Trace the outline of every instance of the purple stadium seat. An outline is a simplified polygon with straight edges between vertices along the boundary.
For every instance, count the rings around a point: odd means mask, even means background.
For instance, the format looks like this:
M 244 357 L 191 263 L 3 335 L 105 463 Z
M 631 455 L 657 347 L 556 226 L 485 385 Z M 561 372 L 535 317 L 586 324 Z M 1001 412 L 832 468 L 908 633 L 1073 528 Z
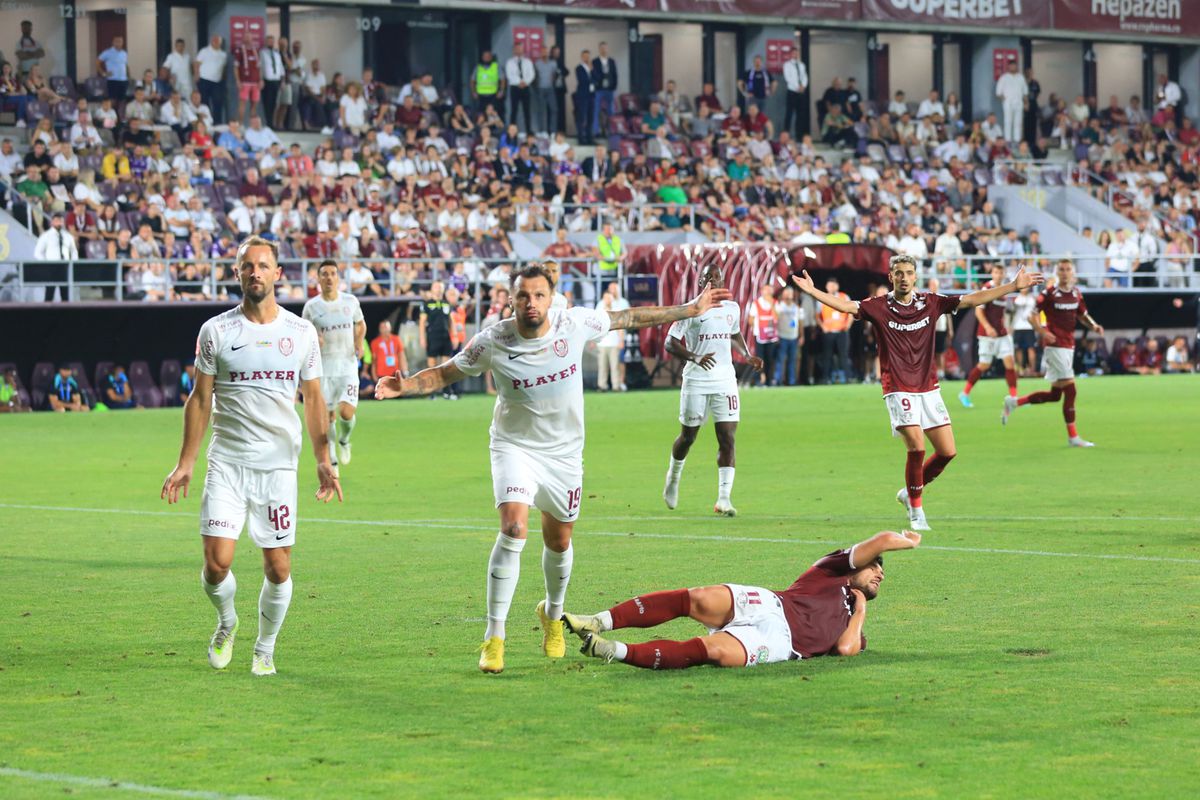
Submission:
M 881 145 L 877 143 L 870 143 L 867 147 L 867 153 L 873 162 L 878 163 L 885 163 L 887 160 L 887 153 L 885 148 Z
M 86 79 L 84 83 L 84 93 L 88 100 L 94 102 L 98 102 L 107 96 L 107 82 L 105 78 L 100 76 L 91 76 Z
M 69 76 L 61 75 L 56 75 L 49 78 L 50 87 L 59 95 L 70 98 L 72 101 L 78 98 L 74 82 Z
M 634 115 L 640 113 L 641 107 L 641 103 L 640 99 L 636 94 L 630 93 L 620 94 L 618 101 L 618 107 L 621 112 L 627 115 Z
M 35 364 L 30 383 L 31 405 L 35 410 L 48 407 L 48 394 L 53 384 L 53 380 L 57 371 L 55 365 L 50 362 L 39 362 Z
M 153 380 L 147 362 L 138 360 L 131 363 L 129 369 L 129 378 L 133 391 L 134 396 L 138 404 L 148 408 L 157 408 L 163 406 L 163 393 Z
M 180 361 L 173 359 L 167 359 L 161 363 L 159 378 L 159 385 L 165 405 L 174 406 L 181 405 L 183 400 L 180 396 L 180 382 L 182 371 Z
M 103 156 L 97 153 L 90 154 L 79 156 L 80 166 L 80 170 L 89 169 L 96 173 L 98 180 L 103 161 Z
M 619 141 L 618 149 L 622 158 L 632 158 L 641 152 L 641 143 L 635 140 L 628 138 L 624 138 Z
M 986 187 L 992 184 L 992 172 L 985 167 L 977 167 L 973 173 L 974 182 L 980 187 Z
M 227 158 L 221 157 L 212 158 L 212 166 L 215 178 L 224 181 L 235 181 L 240 179 L 240 175 L 235 162 Z
M 107 256 L 107 247 L 105 242 L 101 240 L 90 239 L 85 241 L 84 246 L 84 257 L 90 260 L 104 260 Z
M 94 375 L 96 386 L 102 386 L 114 362 L 110 361 L 102 361 L 97 363 Z M 78 368 L 77 373 L 82 374 Z
M 629 124 L 625 118 L 617 115 L 615 115 L 609 119 L 609 131 L 611 135 L 618 136 L 627 136 L 634 132 L 633 126 Z
M 54 119 L 57 124 L 61 124 L 70 125 L 72 121 L 70 116 L 74 113 L 75 107 L 74 101 L 64 100 L 55 104 L 53 109 Z
M 705 159 L 711 154 L 711 150 L 707 141 L 703 140 L 695 140 L 691 142 L 690 147 L 692 157 L 698 159 Z
M 229 207 L 233 207 L 236 203 L 240 201 L 240 194 L 237 187 L 228 183 L 218 185 L 218 192 L 225 206 Z
M 38 120 L 51 115 L 51 110 L 49 106 L 46 102 L 39 100 L 29 100 L 26 104 L 25 112 L 26 116 L 26 122 L 32 127 Z
M 887 148 L 887 155 L 889 160 L 894 164 L 902 164 L 906 162 L 907 156 L 903 146 L 896 144 L 890 144 Z
M 335 128 L 333 135 L 333 143 L 335 148 L 340 149 L 348 147 L 357 147 L 357 137 L 342 128 Z

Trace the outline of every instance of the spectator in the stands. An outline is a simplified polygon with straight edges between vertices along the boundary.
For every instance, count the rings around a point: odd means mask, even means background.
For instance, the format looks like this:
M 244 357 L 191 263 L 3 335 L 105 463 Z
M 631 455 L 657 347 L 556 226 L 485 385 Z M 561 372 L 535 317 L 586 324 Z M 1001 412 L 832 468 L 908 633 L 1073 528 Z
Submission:
M 16 50 L 14 54 L 17 60 L 17 72 L 22 75 L 27 74 L 35 66 L 39 65 L 40 61 L 45 55 L 44 47 L 33 37 L 33 23 L 29 20 L 23 20 L 20 24 L 20 33 Z
M 128 72 L 128 54 L 125 49 L 124 36 L 114 36 L 111 43 L 110 47 L 100 53 L 96 63 L 98 75 L 106 78 L 108 97 L 116 103 L 125 99 L 129 79 Z
M 51 409 L 56 412 L 85 412 L 91 410 L 84 400 L 82 392 L 74 376 L 73 371 L 67 364 L 61 364 L 54 378 L 51 389 L 48 394 L 48 399 Z
M 115 363 L 110 368 L 104 382 L 103 389 L 104 402 L 107 407 L 114 410 L 130 409 L 135 407 L 135 403 L 130 382 L 123 366 Z
M 1139 252 L 1137 243 L 1129 237 L 1125 228 L 1117 228 L 1113 242 L 1108 245 L 1106 252 L 1106 271 L 1110 277 L 1105 279 L 1105 287 L 1130 287 L 1130 275 L 1138 257 Z
M 824 121 L 821 128 L 821 137 L 825 143 L 840 148 L 857 146 L 857 136 L 854 130 L 852 120 L 842 112 L 841 106 L 833 103 L 824 117 Z
M 198 52 L 195 58 L 193 67 L 202 104 L 209 108 L 213 119 L 213 124 L 225 121 L 225 71 L 229 56 L 223 48 L 223 38 L 214 34 L 210 39 L 209 44 Z
M 20 383 L 15 369 L 10 368 L 5 372 L 0 374 L 0 413 L 15 413 L 32 411 L 31 407 L 23 401 L 19 388 Z
M 606 42 L 601 41 L 598 46 L 598 53 L 592 62 L 592 85 L 594 93 L 591 134 L 593 138 L 603 132 L 605 136 L 610 135 L 609 119 L 614 113 L 614 96 L 618 83 L 618 69 L 616 61 L 609 56 Z
M 244 132 L 244 138 L 253 153 L 260 155 L 273 144 L 282 144 L 277 134 L 271 129 L 264 125 L 262 117 L 253 114 L 250 120 L 250 128 Z
M 177 38 L 174 43 L 174 49 L 165 58 L 162 65 L 168 70 L 173 82 L 173 89 L 185 98 L 190 96 L 193 89 L 193 64 L 191 55 L 187 52 L 186 41 L 182 38 Z
M 1176 336 L 1167 351 L 1163 369 L 1168 373 L 1187 373 L 1193 371 L 1193 365 L 1190 358 L 1185 336 Z
M 737 88 L 740 95 L 739 102 L 743 104 L 753 102 L 761 106 L 777 87 L 777 83 L 764 68 L 762 56 L 756 55 L 753 60 L 753 66 L 746 71 L 738 81 Z

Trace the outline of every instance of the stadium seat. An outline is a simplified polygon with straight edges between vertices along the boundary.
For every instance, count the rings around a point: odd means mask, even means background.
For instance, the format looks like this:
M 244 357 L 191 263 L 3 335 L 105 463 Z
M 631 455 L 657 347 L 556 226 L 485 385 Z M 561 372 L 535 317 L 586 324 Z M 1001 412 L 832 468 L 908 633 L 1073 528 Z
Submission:
M 703 140 L 695 140 L 691 142 L 690 147 L 693 158 L 700 159 L 706 159 L 711 153 L 711 149 L 707 141 Z
M 27 124 L 32 128 L 38 120 L 51 115 L 51 110 L 49 106 L 46 102 L 39 100 L 29 100 L 26 104 L 25 111 Z
M 354 148 L 357 147 L 357 137 L 342 128 L 336 128 L 333 133 L 333 144 L 335 148 L 340 149 L 348 147 Z
M 867 154 L 873 162 L 881 164 L 887 162 L 887 152 L 883 145 L 876 143 L 869 143 L 867 146 Z
M 99 102 L 107 96 L 107 82 L 105 78 L 100 76 L 91 76 L 86 79 L 84 83 L 84 91 L 85 95 L 90 102 Z
M 59 95 L 69 98 L 73 101 L 78 98 L 74 82 L 69 76 L 59 75 L 49 77 L 49 83 L 52 90 Z
M 991 185 L 992 181 L 992 175 L 989 169 L 985 167 L 977 167 L 973 173 L 973 179 L 977 186 L 984 187 Z
M 55 123 L 69 126 L 72 122 L 72 116 L 75 110 L 75 103 L 69 100 L 63 100 L 54 105 L 53 111 Z
M 95 382 L 95 387 L 103 386 L 105 381 L 114 362 L 110 361 L 102 361 L 97 363 L 94 374 Z M 77 378 L 79 380 L 82 387 L 87 379 L 82 369 L 82 364 L 72 364 L 71 366 L 75 369 Z
M 233 181 L 240 180 L 240 175 L 237 167 L 234 161 L 224 157 L 214 157 L 212 160 L 212 166 L 215 179 L 223 181 Z
M 623 138 L 619 140 L 618 150 L 623 158 L 632 158 L 641 153 L 641 143 L 631 138 Z
M 84 258 L 91 260 L 104 260 L 107 256 L 107 247 L 105 241 L 94 239 L 90 239 L 84 241 Z
M 174 406 L 182 405 L 183 400 L 180 396 L 180 382 L 182 371 L 181 363 L 175 359 L 166 359 L 161 363 L 159 378 L 159 384 L 165 405 Z
M 889 161 L 894 164 L 902 164 L 906 163 L 907 157 L 905 150 L 900 144 L 889 144 L 887 147 L 887 153 Z
M 147 362 L 139 360 L 131 363 L 129 369 L 129 379 L 135 400 L 139 404 L 147 408 L 158 408 L 163 406 L 163 393 L 153 380 Z
M 621 112 L 627 115 L 635 115 L 641 112 L 641 103 L 640 99 L 636 94 L 630 93 L 620 94 L 618 101 L 618 107 Z
M 240 200 L 240 194 L 237 187 L 228 183 L 218 185 L 217 190 L 226 208 L 233 208 Z
M 623 137 L 631 135 L 634 132 L 632 127 L 625 118 L 618 115 L 615 115 L 609 119 L 609 131 L 611 135 L 616 136 Z
M 79 156 L 80 166 L 80 170 L 92 170 L 98 178 L 103 164 L 103 156 L 98 153 L 93 153 Z
M 53 385 L 53 380 L 57 371 L 55 365 L 50 362 L 37 362 L 34 367 L 30 382 L 31 406 L 36 410 L 48 407 L 48 395 Z

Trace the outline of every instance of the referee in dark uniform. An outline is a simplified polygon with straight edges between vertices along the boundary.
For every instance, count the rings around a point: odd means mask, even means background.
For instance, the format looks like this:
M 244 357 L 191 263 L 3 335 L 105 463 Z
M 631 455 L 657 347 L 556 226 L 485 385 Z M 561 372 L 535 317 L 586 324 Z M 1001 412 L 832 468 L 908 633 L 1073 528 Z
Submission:
M 747 70 L 742 80 L 738 81 L 739 99 L 739 105 L 745 110 L 747 101 L 751 99 L 759 105 L 760 109 L 765 109 L 764 103 L 767 97 L 774 92 L 777 83 L 770 76 L 763 66 L 763 58 L 755 55 L 752 68 Z
M 437 280 L 431 284 L 428 297 L 422 304 L 419 319 L 419 342 L 421 347 L 426 352 L 427 366 L 431 368 L 437 366 L 453 355 L 450 333 L 450 314 L 453 308 L 444 300 L 444 284 Z M 458 399 L 447 386 L 443 391 L 442 396 L 448 399 Z

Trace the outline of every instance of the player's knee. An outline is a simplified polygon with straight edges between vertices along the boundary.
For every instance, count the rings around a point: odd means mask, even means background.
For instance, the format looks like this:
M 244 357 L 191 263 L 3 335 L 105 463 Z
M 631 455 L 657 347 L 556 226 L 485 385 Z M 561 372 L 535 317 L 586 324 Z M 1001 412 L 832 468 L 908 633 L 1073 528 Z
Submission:
M 709 637 L 702 640 L 704 642 L 707 654 L 707 663 L 721 667 L 740 667 L 745 666 L 745 651 L 739 643 L 726 641 L 724 637 Z
M 345 421 L 351 420 L 355 415 L 355 408 L 347 404 L 343 404 L 340 408 L 340 416 Z
M 526 537 L 527 533 L 527 525 L 519 520 L 503 521 L 501 525 L 501 530 L 503 534 L 511 538 L 521 539 Z
M 264 575 L 272 583 L 279 584 L 287 581 L 290 576 L 290 555 L 282 550 L 264 551 Z
M 221 553 L 211 552 L 205 552 L 205 569 L 206 580 L 211 584 L 221 583 L 227 575 L 231 567 L 232 557 Z

